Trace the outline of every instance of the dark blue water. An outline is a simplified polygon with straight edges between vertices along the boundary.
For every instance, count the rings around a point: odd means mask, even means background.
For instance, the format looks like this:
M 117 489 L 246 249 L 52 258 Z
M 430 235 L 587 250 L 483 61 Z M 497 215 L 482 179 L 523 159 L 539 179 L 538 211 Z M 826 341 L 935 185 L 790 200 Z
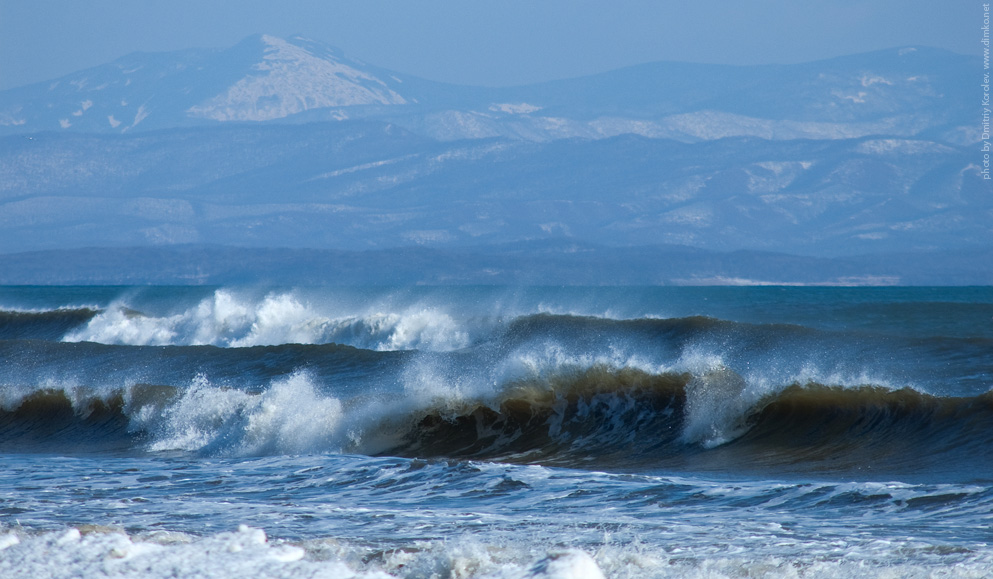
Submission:
M 993 288 L 91 288 L 19 287 L 0 292 L 0 576 L 201 576 L 596 577 L 794 576 L 983 575 L 993 566 Z

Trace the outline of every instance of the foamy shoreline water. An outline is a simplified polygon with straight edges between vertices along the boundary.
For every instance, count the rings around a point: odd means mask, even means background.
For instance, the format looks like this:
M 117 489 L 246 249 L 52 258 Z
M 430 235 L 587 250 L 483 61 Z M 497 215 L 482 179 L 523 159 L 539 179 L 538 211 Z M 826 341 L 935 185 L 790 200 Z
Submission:
M 981 557 L 936 558 L 931 564 L 867 561 L 871 553 L 850 553 L 828 557 L 800 553 L 798 557 L 753 557 L 738 551 L 719 556 L 698 558 L 689 550 L 676 547 L 654 551 L 642 546 L 606 545 L 591 553 L 578 549 L 551 549 L 543 556 L 534 554 L 541 549 L 519 545 L 485 545 L 470 541 L 416 545 L 410 548 L 375 552 L 354 551 L 332 538 L 300 544 L 268 539 L 262 530 L 245 526 L 205 538 L 167 532 L 138 538 L 118 532 L 76 528 L 31 536 L 10 532 L 0 535 L 0 572 L 10 578 L 85 577 L 273 577 L 277 578 L 322 577 L 375 579 L 391 577 L 433 577 L 596 579 L 604 577 L 632 577 L 687 578 L 751 576 L 825 578 L 854 577 L 985 577 L 993 563 L 988 555 Z M 927 551 L 930 547 L 909 542 L 885 548 Z

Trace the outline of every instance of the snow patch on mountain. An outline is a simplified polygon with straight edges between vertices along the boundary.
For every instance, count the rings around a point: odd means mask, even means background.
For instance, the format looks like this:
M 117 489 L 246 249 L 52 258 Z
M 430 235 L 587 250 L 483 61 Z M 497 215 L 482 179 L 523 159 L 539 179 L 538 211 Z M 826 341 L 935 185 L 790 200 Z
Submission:
M 134 118 L 133 122 L 129 128 L 134 128 L 145 119 L 147 118 L 149 114 L 148 111 L 144 105 L 140 105 L 138 109 Z
M 375 161 L 319 174 L 307 180 L 308 182 L 325 179 L 329 179 L 357 172 L 380 167 L 387 165 L 394 164 L 398 162 L 410 159 L 416 156 L 412 154 L 401 157 Z
M 893 82 L 881 76 L 875 75 L 871 75 L 866 73 L 861 76 L 860 81 L 862 87 L 868 87 L 874 84 L 884 84 L 889 86 L 893 86 L 895 84 Z
M 19 108 L 12 112 L 0 112 L 0 126 L 19 126 L 23 125 L 27 122 L 25 118 L 18 116 L 22 109 Z
M 533 113 L 542 109 L 542 107 L 533 105 L 526 103 L 498 103 L 490 106 L 488 110 L 495 112 L 503 112 L 501 113 L 520 115 Z
M 93 100 L 85 100 L 80 104 L 80 108 L 73 112 L 72 115 L 78 117 L 83 115 L 83 113 L 93 106 Z
M 856 94 L 852 95 L 845 94 L 840 91 L 833 91 L 832 94 L 842 101 L 847 100 L 855 104 L 862 104 L 866 103 L 866 98 L 868 93 L 864 91 L 858 91 Z
M 831 140 L 857 138 L 869 135 L 883 133 L 902 135 L 912 134 L 920 128 L 914 123 L 893 119 L 884 119 L 874 122 L 852 123 L 812 122 L 764 119 L 717 111 L 708 110 L 675 115 L 667 117 L 660 122 L 661 127 L 676 133 L 702 140 L 710 140 L 731 137 L 757 137 L 769 140 L 798 139 L 826 139 Z
M 797 161 L 793 162 L 783 161 L 758 162 L 744 170 L 747 175 L 747 191 L 752 194 L 764 194 L 777 192 L 789 186 L 813 164 L 809 162 Z
M 875 139 L 861 143 L 856 149 L 857 153 L 868 154 L 897 154 L 901 155 L 938 154 L 947 154 L 955 151 L 950 147 L 931 141 L 900 139 Z
M 398 121 L 407 128 L 444 141 L 501 137 L 537 142 L 574 138 L 601 139 L 625 135 L 636 135 L 653 139 L 672 139 L 684 142 L 693 142 L 735 137 L 756 137 L 769 140 L 817 139 L 828 140 L 851 139 L 880 134 L 911 136 L 923 128 L 924 124 L 913 119 L 886 118 L 870 122 L 818 122 L 768 119 L 710 110 L 672 115 L 653 120 L 606 116 L 585 120 L 520 113 L 501 116 L 490 106 L 489 112 L 449 110 L 428 115 L 418 123 Z
M 282 118 L 305 111 L 319 108 L 364 105 L 402 105 L 408 102 L 378 78 L 335 59 L 317 57 L 306 49 L 279 38 L 266 35 L 261 37 L 265 45 L 263 61 L 254 66 L 255 74 L 242 78 L 221 94 L 188 109 L 188 114 L 195 117 L 224 121 L 264 121 Z

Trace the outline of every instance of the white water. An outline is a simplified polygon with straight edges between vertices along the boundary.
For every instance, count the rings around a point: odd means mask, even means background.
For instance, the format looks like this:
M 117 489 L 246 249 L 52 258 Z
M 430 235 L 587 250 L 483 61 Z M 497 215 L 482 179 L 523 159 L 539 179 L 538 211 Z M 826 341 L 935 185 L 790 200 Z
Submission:
M 337 343 L 381 351 L 415 349 L 446 352 L 469 345 L 470 336 L 444 308 L 429 305 L 411 304 L 397 311 L 379 308 L 389 304 L 374 304 L 358 311 L 341 311 L 333 305 L 314 304 L 292 293 L 270 293 L 260 299 L 226 290 L 218 290 L 194 306 L 180 312 L 161 316 L 147 315 L 131 309 L 123 302 L 112 304 L 83 327 L 66 335 L 63 341 L 72 342 L 84 341 L 121 345 L 212 345 L 224 347 L 242 347 L 298 343 L 303 344 Z
M 201 537 L 167 532 L 132 536 L 110 529 L 82 532 L 75 528 L 50 533 L 28 534 L 14 530 L 0 531 L 0 575 L 9 579 L 26 579 L 142 577 L 148 579 L 187 577 L 222 579 L 246 577 L 364 579 L 449 577 L 487 579 L 559 579 L 660 578 L 713 579 L 753 577 L 796 579 L 917 578 L 986 578 L 993 562 L 988 555 L 951 565 L 868 561 L 898 551 L 927 551 L 928 545 L 909 541 L 867 543 L 862 550 L 844 552 L 840 543 L 835 557 L 804 553 L 804 545 L 791 545 L 791 551 L 799 557 L 751 556 L 746 552 L 730 552 L 701 557 L 675 543 L 662 548 L 639 544 L 605 545 L 590 552 L 579 549 L 549 549 L 519 541 L 495 546 L 465 539 L 442 543 L 423 543 L 419 549 L 387 552 L 363 564 L 362 549 L 331 538 L 300 543 L 270 542 L 262 530 L 243 526 L 239 530 Z

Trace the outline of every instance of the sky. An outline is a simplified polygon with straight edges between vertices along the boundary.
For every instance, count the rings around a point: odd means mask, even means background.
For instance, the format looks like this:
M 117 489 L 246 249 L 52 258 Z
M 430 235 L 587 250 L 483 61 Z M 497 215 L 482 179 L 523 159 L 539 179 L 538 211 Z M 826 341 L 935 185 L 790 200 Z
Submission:
M 909 45 L 933 46 L 965 54 L 979 54 L 983 3 L 977 0 L 829 0 L 815 3 L 801 0 L 486 0 L 285 0 L 265 2 L 256 0 L 0 0 L 0 90 L 51 79 L 108 62 L 135 51 L 157 52 L 193 48 L 228 48 L 250 34 L 263 33 L 284 37 L 299 34 L 337 46 L 348 56 L 374 65 L 433 80 L 472 85 L 505 86 L 580 76 L 651 61 L 681 61 L 723 64 L 786 64 Z

